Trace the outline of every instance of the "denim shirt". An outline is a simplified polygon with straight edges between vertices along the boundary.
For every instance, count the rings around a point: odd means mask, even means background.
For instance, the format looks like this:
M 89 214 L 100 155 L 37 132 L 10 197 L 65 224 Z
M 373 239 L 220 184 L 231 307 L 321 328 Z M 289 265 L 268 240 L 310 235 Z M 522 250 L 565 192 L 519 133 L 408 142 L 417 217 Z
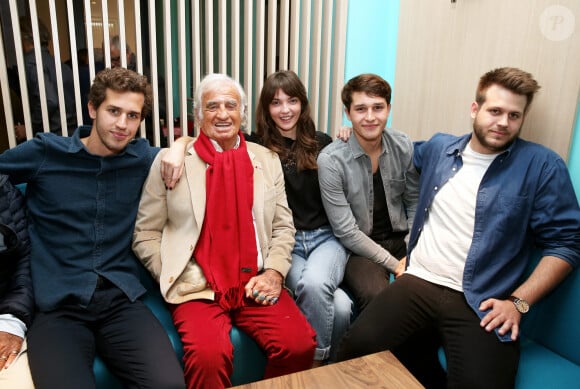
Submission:
M 78 304 L 84 307 L 88 305 L 96 286 L 98 274 L 102 275 L 122 290 L 133 301 L 146 291 L 139 281 L 139 264 L 131 249 L 131 240 L 142 187 L 158 149 L 151 148 L 145 139 L 133 140 L 121 154 L 104 157 L 89 154 L 79 138 L 89 136 L 90 127 L 81 127 L 70 137 L 62 137 L 47 133 L 39 134 L 34 138 L 0 155 L 0 172 L 8 175 L 14 184 L 27 182 L 26 196 L 29 213 L 29 228 L 31 243 L 31 266 L 33 285 L 37 307 L 42 311 L 56 309 L 64 303 Z
M 357 138 L 353 134 L 346 143 L 338 139 L 323 149 L 318 157 L 319 179 L 323 204 L 334 233 L 344 246 L 357 255 L 366 257 L 393 272 L 399 262 L 386 250 L 370 238 L 373 226 L 373 177 L 371 161 L 358 142 Z M 407 232 L 412 224 L 418 197 L 418 188 L 419 178 L 412 163 L 413 144 L 407 135 L 394 129 L 385 129 L 382 134 L 382 150 L 379 160 L 380 171 L 387 202 L 388 210 L 394 232 Z
M 540 145 L 517 138 L 508 149 L 496 157 L 483 177 L 477 194 L 473 238 L 467 257 L 463 277 L 463 287 L 466 300 L 481 319 L 486 313 L 478 310 L 481 302 L 489 298 L 505 299 L 519 286 L 528 266 L 532 248 L 537 247 L 542 250 L 542 256 L 556 256 L 576 268 L 580 261 L 580 210 L 566 165 L 556 153 Z M 437 133 L 430 141 L 415 143 L 414 164 L 421 175 L 419 204 L 411 234 L 408 252 L 408 263 L 412 262 L 412 253 L 428 215 L 431 204 L 438 191 L 462 166 L 461 153 L 471 138 L 470 134 L 460 137 Z M 510 341 L 510 333 L 498 337 L 503 341 Z

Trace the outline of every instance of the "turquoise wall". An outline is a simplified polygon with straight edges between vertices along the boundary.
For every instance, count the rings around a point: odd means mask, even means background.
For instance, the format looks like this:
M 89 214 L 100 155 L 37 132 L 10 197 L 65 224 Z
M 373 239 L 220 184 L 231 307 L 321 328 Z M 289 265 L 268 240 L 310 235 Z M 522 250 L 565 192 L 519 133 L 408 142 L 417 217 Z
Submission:
M 379 75 L 389 82 L 393 90 L 392 103 L 396 100 L 395 74 L 398 33 L 399 0 L 350 0 L 348 7 L 346 52 L 345 69 L 345 82 L 357 75 L 363 73 L 374 73 Z M 348 120 L 344 116 L 344 123 L 349 124 Z
M 580 199 L 580 96 L 579 96 L 576 114 L 575 126 L 574 129 L 571 144 L 568 164 L 573 183 L 574 183 L 577 198 Z
M 395 72 L 398 31 L 399 1 L 369 0 L 350 0 L 348 10 L 345 73 L 345 81 L 361 73 L 375 73 L 386 79 L 393 86 Z

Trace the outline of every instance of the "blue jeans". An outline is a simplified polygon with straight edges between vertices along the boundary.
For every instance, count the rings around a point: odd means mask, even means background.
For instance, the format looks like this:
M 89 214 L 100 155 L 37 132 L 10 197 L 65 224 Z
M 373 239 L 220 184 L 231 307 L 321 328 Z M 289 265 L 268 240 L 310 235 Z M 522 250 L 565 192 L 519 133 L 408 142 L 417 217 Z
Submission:
M 286 284 L 294 293 L 297 304 L 317 333 L 317 347 L 314 358 L 316 360 L 324 360 L 329 359 L 332 341 L 338 342 L 347 329 L 350 321 L 351 303 L 350 299 L 339 298 L 335 299 L 335 294 L 345 293 L 337 288 L 342 281 L 348 256 L 347 252 L 334 235 L 330 226 L 324 226 L 315 230 L 298 230 L 295 237 L 296 241 L 292 254 L 292 265 L 286 279 Z M 340 317 L 335 317 L 335 313 L 341 312 Z M 339 303 L 339 307 L 335 308 L 335 303 Z

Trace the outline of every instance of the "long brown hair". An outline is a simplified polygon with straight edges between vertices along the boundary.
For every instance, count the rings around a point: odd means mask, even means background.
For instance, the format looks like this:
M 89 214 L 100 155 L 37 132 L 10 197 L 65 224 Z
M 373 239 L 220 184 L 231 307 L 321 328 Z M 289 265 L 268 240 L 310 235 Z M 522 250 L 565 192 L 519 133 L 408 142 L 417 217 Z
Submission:
M 294 72 L 288 70 L 273 73 L 266 80 L 262 89 L 256 111 L 256 133 L 260 138 L 264 146 L 278 154 L 283 163 L 291 154 L 295 155 L 298 171 L 317 169 L 316 159 L 318 151 L 316 139 L 316 130 L 314 122 L 311 117 L 309 103 L 304 85 Z M 285 141 L 270 114 L 269 107 L 279 89 L 289 96 L 298 98 L 301 103 L 301 113 L 297 122 L 296 139 L 293 149 L 288 151 L 285 146 Z

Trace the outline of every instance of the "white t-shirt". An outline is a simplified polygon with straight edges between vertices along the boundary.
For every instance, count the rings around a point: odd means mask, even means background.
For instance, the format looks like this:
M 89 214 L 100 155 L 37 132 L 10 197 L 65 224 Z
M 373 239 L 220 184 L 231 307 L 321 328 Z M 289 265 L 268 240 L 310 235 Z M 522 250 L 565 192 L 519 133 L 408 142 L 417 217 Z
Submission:
M 426 221 L 416 246 L 411 253 L 411 258 L 407 273 L 414 275 L 433 283 L 445 286 L 458 291 L 463 291 L 462 283 L 464 267 L 473 236 L 476 201 L 480 183 L 487 169 L 498 154 L 481 154 L 474 151 L 468 144 L 462 154 L 463 166 L 447 183 L 442 186 L 432 202 Z

